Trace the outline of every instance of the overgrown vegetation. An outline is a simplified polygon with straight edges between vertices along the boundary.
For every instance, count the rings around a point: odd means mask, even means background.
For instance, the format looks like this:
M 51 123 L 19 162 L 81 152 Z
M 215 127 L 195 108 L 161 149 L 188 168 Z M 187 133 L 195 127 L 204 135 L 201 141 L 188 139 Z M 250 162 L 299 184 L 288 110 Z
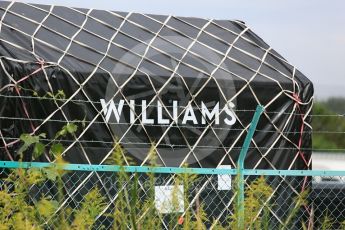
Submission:
M 126 173 L 123 166 L 116 174 L 116 194 L 114 198 L 112 208 L 106 211 L 109 203 L 102 189 L 95 187 L 85 194 L 78 204 L 73 206 L 65 205 L 66 191 L 64 179 L 69 174 L 63 168 L 67 163 L 61 158 L 65 148 L 60 142 L 62 138 L 74 135 L 78 128 L 73 122 L 62 127 L 53 140 L 43 145 L 42 140 L 46 136 L 42 134 L 35 136 L 27 134 L 21 135 L 22 145 L 19 151 L 19 160 L 23 159 L 23 154 L 32 153 L 32 160 L 47 152 L 55 159 L 55 166 L 47 168 L 14 169 L 6 173 L 6 177 L 2 176 L 0 187 L 0 230 L 5 229 L 99 229 L 111 227 L 118 230 L 133 229 L 137 230 L 156 229 L 162 229 L 162 220 L 169 220 L 168 229 L 205 230 L 211 226 L 217 230 L 229 229 L 242 230 L 238 222 L 239 216 L 238 204 L 234 201 L 232 212 L 224 223 L 210 218 L 204 208 L 205 203 L 197 202 L 191 207 L 189 194 L 195 188 L 191 187 L 199 180 L 197 175 L 191 174 L 175 174 L 172 178 L 170 184 L 174 185 L 172 202 L 169 214 L 163 214 L 158 211 L 155 205 L 155 188 L 157 176 L 153 173 L 141 174 L 140 177 L 145 176 L 145 184 L 141 184 L 138 173 Z M 270 229 L 271 210 L 275 207 L 273 200 L 273 188 L 269 185 L 264 177 L 259 177 L 247 186 L 245 192 L 244 211 L 245 209 L 244 223 L 245 229 Z M 288 214 L 281 224 L 280 229 L 290 229 L 303 205 L 307 205 L 306 198 L 308 193 L 306 191 L 296 196 Z M 132 161 L 117 142 L 113 152 L 106 162 L 107 164 L 124 166 L 132 163 Z M 47 183 L 54 184 L 57 190 L 54 196 L 42 194 L 38 196 L 33 195 L 31 189 L 38 188 Z M 156 165 L 157 155 L 153 144 L 148 154 L 148 159 L 152 167 Z M 180 198 L 178 188 L 183 184 L 183 193 L 182 198 L 184 203 L 185 213 L 180 213 L 179 208 Z M 325 217 L 322 225 L 323 229 L 332 225 L 330 218 Z M 97 222 L 100 217 L 111 221 L 107 223 Z M 234 194 L 238 193 L 235 185 Z M 141 188 L 145 186 L 145 192 Z
M 95 188 L 85 195 L 84 200 L 80 205 L 80 209 L 62 209 L 61 205 L 64 199 L 63 176 L 68 172 L 63 170 L 63 166 L 68 163 L 62 159 L 62 155 L 64 148 L 60 142 L 62 138 L 68 135 L 73 135 L 77 130 L 77 125 L 70 123 L 63 127 L 49 143 L 43 144 L 40 139 L 45 138 L 45 134 L 41 134 L 36 136 L 28 134 L 23 134 L 20 138 L 23 143 L 18 152 L 20 162 L 22 161 L 24 154 L 28 154 L 33 161 L 45 152 L 48 152 L 51 158 L 55 159 L 56 167 L 42 168 L 31 168 L 27 169 L 21 168 L 14 169 L 9 172 L 0 185 L 0 229 L 45 229 L 49 226 L 58 229 L 88 229 L 95 223 L 95 218 L 105 206 L 104 199 L 98 188 Z M 56 184 L 57 189 L 57 193 L 55 197 L 47 196 L 41 196 L 37 201 L 30 195 L 30 189 L 36 186 L 40 186 L 48 181 Z M 45 151 L 47 147 L 49 150 Z

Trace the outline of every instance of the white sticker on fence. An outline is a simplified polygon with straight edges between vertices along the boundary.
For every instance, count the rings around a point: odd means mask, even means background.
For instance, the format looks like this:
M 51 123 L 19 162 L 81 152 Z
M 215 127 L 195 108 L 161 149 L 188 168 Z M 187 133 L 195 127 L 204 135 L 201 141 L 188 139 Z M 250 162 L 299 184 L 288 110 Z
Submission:
M 218 175 L 218 190 L 231 190 L 231 175 Z M 231 165 L 221 165 L 217 167 L 220 169 L 231 169 Z
M 182 184 L 178 186 L 155 186 L 155 206 L 157 210 L 161 213 L 165 213 L 182 212 L 184 211 L 184 198 L 183 193 L 184 189 Z

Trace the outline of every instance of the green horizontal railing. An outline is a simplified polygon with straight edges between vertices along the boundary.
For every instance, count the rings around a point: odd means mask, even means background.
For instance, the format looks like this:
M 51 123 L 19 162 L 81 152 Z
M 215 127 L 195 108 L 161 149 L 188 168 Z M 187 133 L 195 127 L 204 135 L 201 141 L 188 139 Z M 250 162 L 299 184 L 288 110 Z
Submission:
M 59 167 L 62 169 L 70 171 L 85 171 L 108 172 L 118 172 L 122 170 L 126 172 L 130 172 L 132 173 L 136 172 L 141 173 L 151 173 L 180 174 L 184 173 L 191 174 L 199 174 L 206 175 L 204 174 L 219 175 L 235 175 L 238 173 L 237 169 L 209 168 L 189 168 L 167 167 L 158 167 L 136 166 L 127 166 L 105 165 L 98 165 L 76 164 L 68 164 L 60 165 L 52 163 L 34 162 L 27 162 L 5 161 L 0 161 L 0 168 L 10 168 L 14 169 L 17 168 L 36 168 Z M 255 169 L 244 169 L 243 174 L 247 176 L 254 175 L 279 176 L 345 176 L 345 171 L 333 171 L 311 170 L 277 170 Z

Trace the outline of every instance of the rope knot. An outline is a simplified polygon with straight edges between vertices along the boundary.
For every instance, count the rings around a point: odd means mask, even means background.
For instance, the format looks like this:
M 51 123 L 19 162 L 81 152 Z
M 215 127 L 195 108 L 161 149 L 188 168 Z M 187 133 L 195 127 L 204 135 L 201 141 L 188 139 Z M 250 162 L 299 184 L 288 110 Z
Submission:
M 36 62 L 40 65 L 43 66 L 45 63 L 44 59 L 43 59 L 39 57 L 37 57 L 38 61 Z
M 293 96 L 293 98 L 297 103 L 301 103 L 301 100 L 298 94 L 297 93 L 293 93 L 292 98 Z

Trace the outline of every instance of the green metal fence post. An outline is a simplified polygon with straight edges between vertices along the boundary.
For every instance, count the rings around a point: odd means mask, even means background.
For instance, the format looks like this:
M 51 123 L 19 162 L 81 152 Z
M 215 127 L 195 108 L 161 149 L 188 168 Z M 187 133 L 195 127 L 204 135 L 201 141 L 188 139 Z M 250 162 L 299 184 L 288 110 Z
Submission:
M 245 216 L 244 209 L 244 161 L 246 157 L 250 144 L 257 126 L 260 117 L 264 110 L 264 106 L 258 105 L 257 107 L 251 123 L 243 145 L 239 156 L 237 164 L 238 174 L 238 198 L 237 203 L 238 201 L 238 207 L 237 209 L 239 213 L 238 228 L 242 230 L 243 228 L 244 230 L 244 214 Z

